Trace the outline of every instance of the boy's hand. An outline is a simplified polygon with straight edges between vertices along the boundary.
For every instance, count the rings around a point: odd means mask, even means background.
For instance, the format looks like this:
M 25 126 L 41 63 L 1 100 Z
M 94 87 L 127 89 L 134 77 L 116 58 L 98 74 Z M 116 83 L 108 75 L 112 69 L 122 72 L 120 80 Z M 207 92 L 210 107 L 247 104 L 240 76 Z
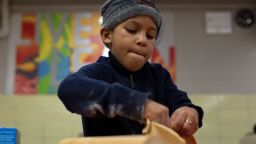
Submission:
M 170 122 L 169 113 L 169 109 L 163 105 L 148 99 L 145 104 L 144 109 L 145 107 L 143 115 L 144 120 L 145 119 L 151 119 L 149 120 L 154 121 L 158 123 L 162 124 L 166 126 L 168 126 L 169 122 Z
M 171 117 L 170 124 L 169 122 L 169 127 L 176 131 L 178 133 L 183 137 L 188 137 L 193 135 L 197 130 L 199 126 L 199 116 L 196 110 L 193 108 L 185 106 L 183 106 L 174 111 L 174 112 Z

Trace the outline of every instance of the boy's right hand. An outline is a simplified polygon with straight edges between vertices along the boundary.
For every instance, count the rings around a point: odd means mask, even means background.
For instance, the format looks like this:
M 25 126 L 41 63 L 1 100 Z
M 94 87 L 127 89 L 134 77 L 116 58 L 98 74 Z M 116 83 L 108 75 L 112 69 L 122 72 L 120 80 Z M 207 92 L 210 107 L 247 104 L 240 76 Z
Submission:
M 170 118 L 169 117 L 169 109 L 165 106 L 163 105 L 148 99 L 145 104 L 144 109 L 145 107 L 143 115 L 144 120 L 145 119 L 151 119 L 149 120 L 154 121 L 158 123 L 162 124 L 166 126 L 168 126 L 168 122 Z

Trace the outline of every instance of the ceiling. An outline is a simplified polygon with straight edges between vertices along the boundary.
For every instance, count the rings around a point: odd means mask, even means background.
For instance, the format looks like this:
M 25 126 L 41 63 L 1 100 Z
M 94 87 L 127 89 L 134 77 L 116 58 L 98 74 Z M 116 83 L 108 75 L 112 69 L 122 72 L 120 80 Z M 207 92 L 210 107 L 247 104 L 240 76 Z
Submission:
M 58 5 L 75 4 L 73 5 L 80 4 L 93 4 L 97 5 L 101 4 L 106 0 L 10 0 L 12 6 L 13 5 L 39 5 L 37 4 L 44 5 L 53 4 Z M 256 0 L 157 0 L 157 3 L 160 4 L 254 4 L 254 5 L 256 4 Z

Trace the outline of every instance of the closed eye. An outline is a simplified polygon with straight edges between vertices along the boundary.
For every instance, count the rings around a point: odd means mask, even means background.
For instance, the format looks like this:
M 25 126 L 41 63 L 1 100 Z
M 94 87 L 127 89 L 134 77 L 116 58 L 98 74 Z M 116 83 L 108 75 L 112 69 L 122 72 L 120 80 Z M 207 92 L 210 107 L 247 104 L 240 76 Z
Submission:
M 147 38 L 150 39 L 155 39 L 155 36 L 154 36 L 147 34 Z
M 132 34 L 134 34 L 138 31 L 136 30 L 130 29 L 126 28 L 126 31 Z

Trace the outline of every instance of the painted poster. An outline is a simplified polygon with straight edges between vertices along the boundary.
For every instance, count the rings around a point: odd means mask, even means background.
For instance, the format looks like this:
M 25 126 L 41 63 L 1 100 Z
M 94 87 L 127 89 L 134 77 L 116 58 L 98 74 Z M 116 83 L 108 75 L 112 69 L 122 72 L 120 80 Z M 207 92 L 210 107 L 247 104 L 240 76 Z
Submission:
M 35 39 L 36 33 L 35 26 L 36 28 L 36 19 L 35 15 L 31 14 L 26 14 L 28 15 L 23 15 L 21 25 L 21 33 L 20 35 L 21 39 L 24 39 L 24 42 L 16 45 L 16 62 L 15 89 L 15 93 L 20 94 L 28 93 L 31 94 L 35 94 L 37 93 L 38 73 L 37 75 L 38 67 L 38 62 L 37 64 L 36 59 L 38 56 L 39 46 Z
M 154 48 L 151 59 L 152 64 L 153 63 L 158 63 L 160 64 L 169 71 L 170 74 L 173 81 L 176 81 L 176 75 L 175 71 L 176 67 L 175 56 L 175 49 L 174 47 L 170 47 L 169 50 L 168 54 L 169 56 L 169 61 L 166 62 L 161 55 L 158 49 L 159 48 Z
M 100 30 L 99 17 L 101 16 L 96 12 L 85 12 L 83 13 L 32 13 L 19 14 L 20 23 L 20 27 L 19 31 L 20 35 L 17 40 L 12 40 L 17 43 L 16 45 L 16 63 L 14 83 L 14 94 L 52 94 L 56 93 L 58 85 L 64 77 L 80 68 L 83 65 L 96 61 L 98 57 L 102 55 L 103 47 L 98 33 Z

